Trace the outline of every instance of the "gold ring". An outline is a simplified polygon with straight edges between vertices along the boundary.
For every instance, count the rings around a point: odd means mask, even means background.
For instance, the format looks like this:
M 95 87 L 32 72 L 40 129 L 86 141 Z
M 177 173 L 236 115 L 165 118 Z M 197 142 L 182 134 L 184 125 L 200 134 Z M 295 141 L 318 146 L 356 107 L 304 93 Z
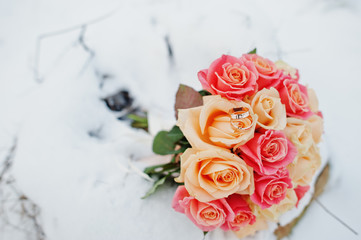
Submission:
M 251 128 L 252 126 L 252 124 L 246 127 L 244 127 L 244 121 L 241 121 L 246 118 L 251 120 L 252 121 L 253 121 L 253 117 L 250 114 L 250 112 L 248 108 L 246 107 L 239 107 L 237 108 L 232 108 L 229 112 L 230 118 L 230 122 L 232 126 L 235 130 L 246 130 Z

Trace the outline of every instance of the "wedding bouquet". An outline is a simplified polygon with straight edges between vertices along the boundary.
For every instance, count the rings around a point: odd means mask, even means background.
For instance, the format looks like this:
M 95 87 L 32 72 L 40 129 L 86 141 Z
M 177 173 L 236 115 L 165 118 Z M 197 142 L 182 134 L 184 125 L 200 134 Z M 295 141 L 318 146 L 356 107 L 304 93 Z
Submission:
M 224 55 L 212 62 L 209 68 L 199 71 L 198 78 L 203 87 L 202 91 L 198 92 L 187 86 L 181 85 L 177 93 L 175 106 L 177 122 L 172 130 L 159 132 L 153 142 L 153 152 L 163 155 L 173 154 L 172 160 L 168 163 L 147 168 L 144 172 L 151 176 L 157 176 L 158 180 L 148 194 L 152 193 L 167 180 L 172 180 L 179 184 L 171 206 L 177 211 L 184 214 L 205 233 L 220 228 L 225 231 L 234 231 L 237 236 L 241 238 L 267 228 L 267 222 L 277 222 L 282 214 L 296 207 L 301 199 L 310 188 L 310 183 L 314 180 L 316 171 L 321 167 L 321 158 L 318 147 L 323 131 L 323 117 L 318 108 L 318 101 L 314 91 L 300 83 L 298 70 L 281 61 L 273 62 L 256 54 L 256 50 L 238 57 Z

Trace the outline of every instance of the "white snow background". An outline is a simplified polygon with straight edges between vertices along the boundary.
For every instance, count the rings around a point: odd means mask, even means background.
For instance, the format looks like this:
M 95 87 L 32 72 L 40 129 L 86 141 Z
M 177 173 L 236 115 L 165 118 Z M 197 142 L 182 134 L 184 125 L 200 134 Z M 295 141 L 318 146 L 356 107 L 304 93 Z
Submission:
M 140 176 L 136 169 L 142 170 L 147 163 L 144 158 L 151 160 L 154 156 L 151 150 L 152 139 L 158 130 L 170 128 L 174 123 L 174 96 L 180 82 L 201 89 L 196 73 L 224 53 L 238 56 L 256 47 L 261 55 L 273 60 L 282 59 L 300 70 L 301 81 L 316 90 L 325 119 L 325 135 L 332 159 L 332 178 L 319 201 L 361 235 L 361 153 L 361 107 L 361 2 L 357 0 L 312 0 L 298 1 L 276 0 L 239 1 L 181 0 L 86 1 L 0 0 L 0 173 L 4 167 L 14 145 L 12 165 L 6 176 L 12 179 L 11 189 L 5 184 L 0 184 L 0 240 L 44 239 L 55 240 L 202 239 L 204 234 L 181 214 L 175 212 L 170 206 L 174 189 L 164 188 L 144 201 L 140 199 L 153 184 Z M 356 235 L 329 215 L 320 205 L 314 202 L 288 239 L 296 240 L 331 239 L 361 239 Z M 117 119 L 115 114 L 109 110 L 102 99 L 120 90 L 128 89 L 138 105 L 149 113 L 151 136 L 144 131 L 130 128 L 128 123 Z M 44 236 L 28 225 L 24 228 L 24 218 L 19 211 L 14 187 L 40 209 L 35 225 L 42 229 Z M 169 57 L 166 37 L 173 51 L 173 58 Z M 1 216 L 10 212 L 10 217 L 5 221 Z M 206 239 L 222 239 L 210 234 Z M 231 235 L 224 235 L 223 239 L 232 239 Z

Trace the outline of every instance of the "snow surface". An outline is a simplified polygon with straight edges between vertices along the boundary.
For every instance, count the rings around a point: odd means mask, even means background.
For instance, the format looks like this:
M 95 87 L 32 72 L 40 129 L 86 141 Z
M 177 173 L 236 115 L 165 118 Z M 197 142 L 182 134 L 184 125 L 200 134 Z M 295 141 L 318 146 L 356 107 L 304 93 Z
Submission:
M 105 0 L 53 1 L 37 0 L 27 1 L 0 1 L 0 172 L 14 142 L 17 146 L 9 174 L 14 178 L 16 186 L 41 210 L 38 220 L 48 240 L 110 239 L 202 239 L 203 235 L 186 217 L 173 211 L 170 206 L 174 188 L 164 188 L 146 200 L 140 199 L 153 183 L 140 175 L 146 157 L 150 163 L 155 161 L 151 148 L 152 138 L 158 130 L 170 128 L 174 123 L 174 95 L 179 82 L 200 89 L 196 76 L 198 70 L 208 67 L 211 61 L 224 53 L 239 55 L 257 47 L 260 54 L 274 60 L 281 58 L 300 70 L 301 80 L 316 90 L 325 119 L 326 137 L 332 159 L 332 178 L 325 192 L 318 200 L 361 235 L 361 190 L 359 185 L 361 164 L 360 157 L 361 110 L 359 106 L 361 66 L 361 2 L 356 0 L 255 1 L 157 0 L 149 1 L 141 0 L 125 1 Z M 288 239 L 360 239 L 314 203 Z M 101 99 L 121 89 L 128 89 L 135 98 L 136 104 L 149 112 L 151 136 L 141 130 L 131 129 L 127 123 L 119 121 Z M 38 235 L 11 227 L 0 221 L 0 240 L 40 239 Z M 218 232 L 207 235 L 206 239 L 232 239 L 233 235 Z M 166 38 L 170 43 L 173 54 L 170 58 Z M 13 218 L 15 227 L 22 225 L 17 218 Z M 2 206 L 9 208 L 0 198 Z

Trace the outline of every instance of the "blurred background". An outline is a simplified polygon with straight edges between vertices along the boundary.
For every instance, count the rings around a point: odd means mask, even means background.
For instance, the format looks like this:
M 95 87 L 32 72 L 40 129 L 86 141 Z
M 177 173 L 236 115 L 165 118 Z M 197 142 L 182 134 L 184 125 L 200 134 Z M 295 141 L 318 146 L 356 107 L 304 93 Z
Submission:
M 141 175 L 145 160 L 154 161 L 151 147 L 153 135 L 160 129 L 169 129 L 175 122 L 173 109 L 175 93 L 180 82 L 201 90 L 196 73 L 222 54 L 241 55 L 256 47 L 259 54 L 272 60 L 281 59 L 300 70 L 301 82 L 316 90 L 325 120 L 325 138 L 332 161 L 331 180 L 319 201 L 357 233 L 361 233 L 361 190 L 360 186 L 361 112 L 360 100 L 361 82 L 361 0 L 304 0 L 300 1 L 270 0 L 245 1 L 241 0 L 214 1 L 206 0 L 136 0 L 128 1 L 102 0 L 55 1 L 35 0 L 0 0 L 0 239 L 8 240 L 121 239 L 203 239 L 203 234 L 193 225 L 171 209 L 170 204 L 174 189 L 165 188 L 145 201 L 140 199 L 152 184 Z M 315 202 L 287 239 L 361 239 Z M 141 129 L 134 129 L 124 117 L 129 112 L 148 113 L 149 133 Z

